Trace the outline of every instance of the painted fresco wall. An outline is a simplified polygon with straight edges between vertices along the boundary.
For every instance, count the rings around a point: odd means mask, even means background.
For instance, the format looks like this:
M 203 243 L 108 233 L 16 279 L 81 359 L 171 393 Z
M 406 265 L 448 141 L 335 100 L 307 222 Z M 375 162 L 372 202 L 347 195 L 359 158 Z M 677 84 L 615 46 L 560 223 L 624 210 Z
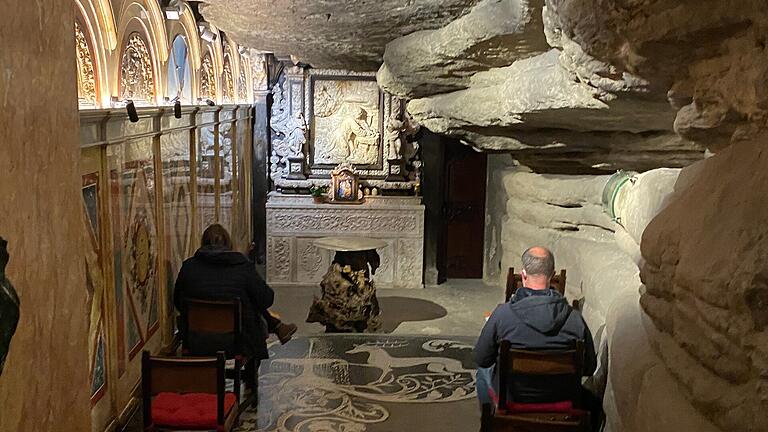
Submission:
M 237 43 L 211 26 L 217 37 L 212 43 L 201 39 L 193 11 L 187 2 L 179 2 L 182 12 L 180 20 L 166 20 L 158 0 L 75 0 L 73 23 L 78 102 L 80 110 L 80 169 L 78 180 L 81 196 L 79 232 L 84 234 L 83 250 L 85 274 L 83 302 L 87 302 L 87 369 L 93 431 L 111 429 L 124 421 L 138 402 L 135 395 L 140 377 L 139 359 L 142 349 L 157 353 L 172 344 L 175 324 L 172 294 L 174 281 L 183 260 L 195 252 L 202 230 L 215 221 L 230 229 L 237 247 L 243 251 L 250 242 L 251 107 L 254 70 L 262 70 L 263 57 L 250 58 L 242 54 Z M 138 109 L 139 121 L 131 124 L 124 108 L 129 98 Z M 174 118 L 173 100 L 180 100 L 183 106 L 181 118 Z

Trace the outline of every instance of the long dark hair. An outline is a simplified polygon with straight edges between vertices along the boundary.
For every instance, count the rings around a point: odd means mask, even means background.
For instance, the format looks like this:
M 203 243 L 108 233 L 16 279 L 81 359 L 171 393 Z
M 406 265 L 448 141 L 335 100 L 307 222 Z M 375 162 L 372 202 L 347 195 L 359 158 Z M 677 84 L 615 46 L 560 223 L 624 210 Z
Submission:
M 219 224 L 211 224 L 204 232 L 201 239 L 201 247 L 217 248 L 221 249 L 232 250 L 232 242 L 229 234 L 223 226 Z

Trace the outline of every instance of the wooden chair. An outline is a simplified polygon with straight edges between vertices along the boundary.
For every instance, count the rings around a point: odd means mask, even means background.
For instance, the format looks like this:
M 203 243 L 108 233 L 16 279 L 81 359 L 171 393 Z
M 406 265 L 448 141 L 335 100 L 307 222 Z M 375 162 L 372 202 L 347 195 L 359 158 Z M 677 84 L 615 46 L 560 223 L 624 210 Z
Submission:
M 143 422 L 145 431 L 172 430 L 215 430 L 219 432 L 228 432 L 233 428 L 238 414 L 237 395 L 225 392 L 225 352 L 218 352 L 216 357 L 155 357 L 145 350 L 142 355 L 142 376 Z
M 560 412 L 526 412 L 524 407 L 513 412 L 508 409 L 509 382 L 513 382 L 510 378 L 516 374 L 529 375 L 556 375 L 564 378 L 572 377 L 575 386 L 580 385 L 580 380 L 583 373 L 584 351 L 584 341 L 575 341 L 573 349 L 565 351 L 540 351 L 512 349 L 509 341 L 502 341 L 500 345 L 499 360 L 497 364 L 499 375 L 498 403 L 491 422 L 492 431 L 505 432 L 588 432 L 590 428 L 590 417 L 588 411 L 576 409 Z M 576 408 L 581 407 L 577 391 L 573 403 Z
M 514 267 L 510 267 L 508 271 L 507 280 L 505 291 L 505 302 L 508 302 L 517 289 L 522 286 L 522 277 L 519 273 L 515 273 Z M 550 282 L 551 287 L 557 291 L 562 295 L 565 296 L 566 284 L 566 269 L 561 269 L 559 274 L 555 274 L 552 278 Z M 573 301 L 574 308 L 577 304 L 577 301 Z
M 188 340 L 182 340 L 182 355 L 189 356 L 211 355 L 215 352 L 224 351 L 228 358 L 234 359 L 235 363 L 234 372 L 235 392 L 240 402 L 240 393 L 241 371 L 244 367 L 248 369 L 246 376 L 248 380 L 247 384 L 256 395 L 256 360 L 244 355 L 240 349 L 242 333 L 242 306 L 239 298 L 228 300 L 210 300 L 189 298 L 184 301 L 186 309 L 186 325 Z M 193 343 L 196 338 L 198 343 Z

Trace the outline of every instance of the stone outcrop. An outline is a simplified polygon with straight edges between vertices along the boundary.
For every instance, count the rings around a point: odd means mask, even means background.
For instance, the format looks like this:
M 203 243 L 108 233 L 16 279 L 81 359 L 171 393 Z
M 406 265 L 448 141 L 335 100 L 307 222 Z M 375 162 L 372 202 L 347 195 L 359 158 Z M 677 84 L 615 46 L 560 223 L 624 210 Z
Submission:
M 549 49 L 544 36 L 541 10 L 544 0 L 484 0 L 464 16 L 439 29 L 416 32 L 390 42 L 385 49 L 384 62 L 377 76 L 380 85 L 399 97 L 410 99 L 456 90 L 469 87 L 471 77 L 478 72 L 509 65 L 515 60 L 544 52 Z
M 724 430 L 768 430 L 768 315 L 768 244 L 768 227 L 765 223 L 768 218 L 768 154 L 765 150 L 768 135 L 763 134 L 754 139 L 736 143 L 701 164 L 694 176 L 686 178 L 687 186 L 666 209 L 655 218 L 644 232 L 641 245 L 645 264 L 641 275 L 647 289 L 640 302 L 660 333 L 650 341 L 671 373 L 684 388 L 696 407 Z
M 452 136 L 479 149 L 510 152 L 535 170 L 549 172 L 611 172 L 618 168 L 646 170 L 662 166 L 682 167 L 702 158 L 704 149 L 673 134 L 676 107 L 670 106 L 665 89 L 639 76 L 618 68 L 584 50 L 562 26 L 557 7 L 542 7 L 541 1 L 482 1 L 469 13 L 441 29 L 424 31 L 394 40 L 388 44 L 377 78 L 383 89 L 411 100 L 407 107 L 412 116 L 432 131 Z M 487 41 L 507 43 L 505 49 L 482 51 Z M 484 25 L 476 25 L 468 32 L 468 23 L 481 16 L 494 16 Z M 494 24 L 503 10 L 508 11 L 506 25 Z
M 341 0 L 325 1 L 203 0 L 200 10 L 203 16 L 241 44 L 280 55 L 291 56 L 297 62 L 305 63 L 317 68 L 329 68 L 374 71 L 380 67 L 385 45 L 392 40 L 421 30 L 440 28 L 468 12 L 478 0 L 430 0 L 417 2 L 406 0 Z
M 629 2 L 613 0 L 547 0 L 547 8 L 561 33 L 578 44 L 584 52 L 611 64 L 623 73 L 632 73 L 645 79 L 656 93 L 669 90 L 669 99 L 678 111 L 675 127 L 683 136 L 703 143 L 716 150 L 728 144 L 733 135 L 744 136 L 765 125 L 765 107 L 768 100 L 765 84 L 768 79 L 768 57 L 766 35 L 768 24 L 768 11 L 763 0 L 715 0 L 672 2 L 661 0 L 644 0 Z
M 589 385 L 598 392 L 603 392 L 608 432 L 686 431 L 715 432 L 721 431 L 699 407 L 691 403 L 686 386 L 678 381 L 674 372 L 654 348 L 657 339 L 664 336 L 640 307 L 641 284 L 638 267 L 643 261 L 640 255 L 640 241 L 646 226 L 665 206 L 673 207 L 673 186 L 681 189 L 691 183 L 690 171 L 698 172 L 701 167 L 695 166 L 689 170 L 657 169 L 636 176 L 634 181 L 626 184 L 617 197 L 615 208 L 622 225 L 615 223 L 603 212 L 601 195 L 609 176 L 557 175 L 540 175 L 522 167 L 511 167 L 495 161 L 503 156 L 493 156 L 491 165 L 500 167 L 491 174 L 489 190 L 500 189 L 507 200 L 503 214 L 490 214 L 489 230 L 500 231 L 498 243 L 502 269 L 520 266 L 519 254 L 534 243 L 551 246 L 556 258 L 556 267 L 568 269 L 567 297 L 582 300 L 583 313 L 599 345 L 600 369 Z M 744 422 L 739 427 L 721 430 L 749 430 Z M 503 272 L 495 276 L 502 279 L 507 275 Z M 723 392 L 710 393 L 715 399 Z

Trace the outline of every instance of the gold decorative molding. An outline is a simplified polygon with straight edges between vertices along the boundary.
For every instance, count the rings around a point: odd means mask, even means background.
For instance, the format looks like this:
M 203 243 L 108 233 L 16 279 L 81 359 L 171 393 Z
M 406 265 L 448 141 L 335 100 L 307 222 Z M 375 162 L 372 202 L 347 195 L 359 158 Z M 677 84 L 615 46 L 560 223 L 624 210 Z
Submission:
M 200 77 L 200 98 L 206 98 L 215 101 L 216 99 L 216 76 L 213 61 L 210 53 L 206 53 L 203 57 L 201 62 Z
M 238 91 L 238 97 L 240 102 L 248 102 L 248 90 L 247 79 L 244 67 L 245 67 L 245 63 L 241 61 L 241 66 L 239 74 Z
M 96 105 L 97 99 L 97 90 L 95 72 L 92 54 L 85 34 L 80 24 L 76 20 L 75 25 L 75 32 L 77 56 L 78 80 L 78 99 L 81 105 Z
M 122 99 L 135 99 L 153 102 L 155 95 L 154 70 L 153 72 L 152 62 L 147 45 L 143 38 L 138 33 L 134 32 L 129 36 L 121 58 L 120 83 L 121 89 L 120 93 Z
M 223 97 L 225 102 L 233 102 L 235 97 L 234 79 L 232 70 L 232 66 L 230 53 L 226 50 L 224 57 L 222 78 L 223 82 Z

